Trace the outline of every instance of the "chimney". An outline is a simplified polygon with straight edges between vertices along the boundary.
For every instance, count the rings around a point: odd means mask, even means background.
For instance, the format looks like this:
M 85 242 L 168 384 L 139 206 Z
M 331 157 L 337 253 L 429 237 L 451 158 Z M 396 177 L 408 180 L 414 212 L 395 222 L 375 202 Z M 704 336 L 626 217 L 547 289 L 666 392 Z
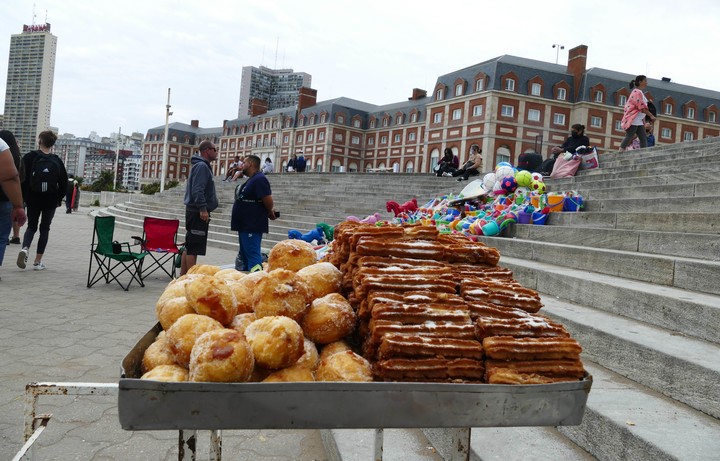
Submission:
M 582 78 L 586 70 L 587 58 L 587 51 L 588 47 L 585 45 L 580 45 L 569 50 L 568 55 L 568 61 L 567 70 L 573 77 L 574 97 L 573 102 L 577 102 L 579 94 Z
M 262 99 L 254 98 L 250 102 L 250 116 L 258 116 L 267 113 L 269 106 L 268 101 Z
M 298 113 L 304 109 L 315 105 L 317 101 L 317 90 L 307 87 L 302 87 L 298 90 L 299 92 L 298 105 Z
M 199 128 L 199 120 L 191 120 L 191 127 L 198 128 Z
M 411 99 L 410 97 L 409 100 L 413 101 L 418 100 L 427 96 L 427 91 L 422 89 L 417 88 L 413 88 Z

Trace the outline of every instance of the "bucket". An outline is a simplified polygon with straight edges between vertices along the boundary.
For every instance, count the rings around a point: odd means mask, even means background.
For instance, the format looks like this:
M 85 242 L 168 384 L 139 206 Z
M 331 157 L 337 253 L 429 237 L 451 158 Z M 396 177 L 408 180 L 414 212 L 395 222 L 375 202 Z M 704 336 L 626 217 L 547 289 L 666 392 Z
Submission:
M 583 200 L 582 196 L 570 196 L 565 198 L 564 205 L 564 211 L 569 212 L 579 212 L 583 205 Z
M 496 222 L 494 221 L 489 221 L 488 223 L 482 226 L 482 231 L 483 235 L 488 236 L 492 236 L 496 235 L 500 233 L 500 228 Z
M 549 214 L 544 214 L 540 212 L 534 212 L 532 215 L 532 224 L 537 225 L 542 225 L 546 224 L 547 218 Z
M 536 209 L 540 208 L 539 202 L 540 200 L 540 196 L 536 195 L 532 196 L 531 197 L 531 203 Z
M 561 195 L 548 195 L 547 197 L 548 205 L 549 209 L 550 207 L 550 212 L 562 212 L 564 204 L 565 197 Z
M 530 224 L 532 215 L 531 213 L 527 213 L 524 211 L 519 211 L 518 214 L 518 221 L 517 219 L 518 224 Z

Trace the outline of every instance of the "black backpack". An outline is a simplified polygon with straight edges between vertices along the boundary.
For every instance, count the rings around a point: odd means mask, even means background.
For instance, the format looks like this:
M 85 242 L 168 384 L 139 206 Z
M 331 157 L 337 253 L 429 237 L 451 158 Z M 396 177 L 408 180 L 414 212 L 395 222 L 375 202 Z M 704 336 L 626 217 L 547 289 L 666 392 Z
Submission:
M 60 176 L 60 169 L 58 164 L 59 160 L 55 154 L 45 154 L 36 150 L 37 154 L 32 164 L 30 171 L 29 185 L 32 192 L 39 194 L 57 195 L 59 186 Z

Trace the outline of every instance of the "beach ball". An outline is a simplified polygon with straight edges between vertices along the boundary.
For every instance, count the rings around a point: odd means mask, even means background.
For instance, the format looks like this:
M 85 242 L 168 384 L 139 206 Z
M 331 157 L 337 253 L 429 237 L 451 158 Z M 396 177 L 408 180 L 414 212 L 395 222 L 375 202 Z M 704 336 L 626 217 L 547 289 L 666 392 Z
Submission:
M 515 175 L 515 171 L 513 167 L 508 165 L 506 166 L 501 166 L 497 168 L 495 173 L 497 179 L 501 180 L 506 177 L 514 177 Z
M 515 191 L 518 185 L 517 180 L 513 177 L 506 177 L 502 179 L 501 184 L 502 189 L 507 193 L 511 193 Z
M 483 178 L 483 185 L 486 190 L 491 190 L 493 186 L 496 181 L 496 175 L 493 173 L 487 173 Z
M 496 173 L 499 168 L 507 166 L 508 167 L 512 168 L 514 166 L 508 162 L 500 162 L 495 166 Z
M 532 179 L 532 180 L 536 180 L 543 181 L 543 175 L 540 173 L 535 172 L 537 173 L 531 173 Z
M 544 194 L 546 191 L 546 186 L 544 182 L 536 180 L 533 180 L 530 184 L 529 188 L 531 189 L 529 190 L 536 192 L 540 194 Z
M 529 186 L 533 179 L 532 175 L 533 174 L 526 170 L 521 170 L 523 171 L 518 171 L 515 175 L 515 179 L 517 182 L 518 186 L 525 187 Z

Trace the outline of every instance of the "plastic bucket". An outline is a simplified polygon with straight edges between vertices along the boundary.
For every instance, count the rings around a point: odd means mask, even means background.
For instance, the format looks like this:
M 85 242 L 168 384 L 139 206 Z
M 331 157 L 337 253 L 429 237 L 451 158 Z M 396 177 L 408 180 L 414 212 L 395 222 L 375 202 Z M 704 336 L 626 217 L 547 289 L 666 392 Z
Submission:
M 550 212 L 562 212 L 564 205 L 565 197 L 561 195 L 548 195 L 547 197 L 548 205 L 549 209 L 550 207 Z
M 539 207 L 540 196 L 536 195 L 535 195 L 533 196 L 531 196 L 531 203 L 537 210 L 540 206 Z
M 519 211 L 521 212 L 518 212 L 518 221 L 517 219 L 518 224 L 530 224 L 531 222 L 532 215 L 531 213 L 527 213 L 523 211 Z
M 488 223 L 482 226 L 482 231 L 483 235 L 488 236 L 492 236 L 496 235 L 500 233 L 500 228 L 496 222 L 494 221 L 489 221 Z
M 580 196 L 572 196 L 570 197 L 566 197 L 564 203 L 564 211 L 569 212 L 579 212 L 583 205 L 583 198 Z
M 532 224 L 537 225 L 542 225 L 546 224 L 547 218 L 549 214 L 544 214 L 540 212 L 534 212 L 532 215 Z

